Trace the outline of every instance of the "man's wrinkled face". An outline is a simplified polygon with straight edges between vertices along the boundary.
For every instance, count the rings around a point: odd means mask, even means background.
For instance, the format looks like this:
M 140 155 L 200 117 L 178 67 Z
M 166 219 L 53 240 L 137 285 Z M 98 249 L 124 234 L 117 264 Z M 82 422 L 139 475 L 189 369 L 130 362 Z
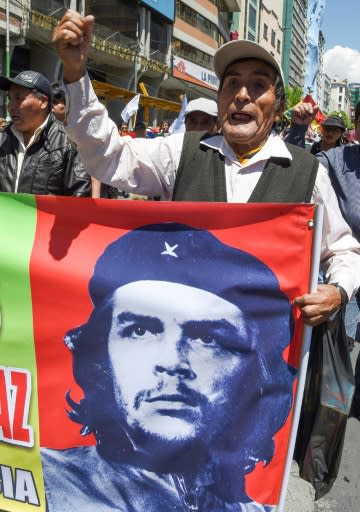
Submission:
M 8 95 L 9 102 L 8 105 L 9 113 L 11 117 L 14 127 L 25 135 L 32 135 L 37 128 L 43 123 L 48 113 L 48 100 L 45 96 L 37 97 L 32 90 L 15 84 L 12 84 L 9 90 Z
M 206 443 L 222 430 L 238 399 L 238 388 L 235 384 L 244 370 L 244 353 L 250 349 L 242 312 L 235 305 L 205 290 L 174 283 L 155 281 L 139 281 L 122 286 L 115 291 L 113 298 L 113 313 L 108 346 L 110 365 L 113 375 L 116 400 L 123 414 L 132 439 L 147 437 L 167 442 L 184 442 L 201 439 Z
M 272 129 L 273 123 L 279 119 L 283 109 L 283 104 L 278 105 L 275 88 L 276 74 L 275 70 L 265 62 L 254 59 L 248 59 L 243 61 L 237 61 L 228 67 L 224 75 L 221 89 L 218 94 L 219 120 L 225 138 L 235 152 L 240 153 L 256 148 L 266 141 Z

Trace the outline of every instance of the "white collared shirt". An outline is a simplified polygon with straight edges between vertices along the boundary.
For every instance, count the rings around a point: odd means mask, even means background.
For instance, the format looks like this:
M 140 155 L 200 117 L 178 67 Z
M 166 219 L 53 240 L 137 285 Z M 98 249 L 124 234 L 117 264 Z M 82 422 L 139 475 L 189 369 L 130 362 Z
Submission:
M 98 100 L 93 90 L 89 78 L 86 74 L 80 81 L 66 85 L 67 123 L 66 128 L 69 136 L 75 142 L 81 159 L 87 172 L 103 182 L 132 193 L 154 196 L 160 196 L 162 200 L 171 200 L 173 188 L 182 150 L 184 134 L 174 134 L 170 136 L 151 139 L 120 137 L 115 123 L 109 118 L 107 110 Z M 360 285 L 360 244 L 352 237 L 350 228 L 341 215 L 337 199 L 325 167 L 320 164 L 312 196 L 312 202 L 324 205 L 324 221 L 322 239 L 321 260 L 330 283 L 338 283 L 347 291 L 349 298 Z M 228 202 L 247 202 L 270 157 L 292 158 L 283 141 L 278 135 L 271 134 L 266 143 L 244 166 L 240 164 L 235 154 L 222 135 L 216 135 L 201 142 L 223 153 L 225 159 L 226 186 Z
M 18 185 L 21 171 L 26 152 L 31 146 L 33 144 L 39 140 L 41 134 L 47 123 L 49 115 L 44 122 L 36 129 L 31 137 L 27 146 L 25 146 L 23 134 L 12 125 L 11 125 L 10 129 L 19 142 L 19 145 L 17 155 L 17 171 L 14 192 L 18 192 Z

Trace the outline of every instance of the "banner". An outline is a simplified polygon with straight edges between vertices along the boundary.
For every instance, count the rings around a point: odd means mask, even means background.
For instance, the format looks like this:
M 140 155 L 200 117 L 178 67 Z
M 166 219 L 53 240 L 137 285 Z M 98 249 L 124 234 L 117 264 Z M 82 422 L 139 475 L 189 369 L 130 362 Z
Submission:
M 181 57 L 174 55 L 173 58 L 173 76 L 180 79 L 217 91 L 219 84 L 219 80 L 214 72 L 204 67 L 198 65 Z
M 148 6 L 153 10 L 159 13 L 172 22 L 174 21 L 175 13 L 175 4 L 174 0 L 141 0 L 141 3 L 146 5 Z
M 0 198 L 0 301 L 1 319 L 0 342 L 0 509 L 11 512 L 81 512 L 195 510 L 211 512 L 223 510 L 274 511 L 279 500 L 289 442 L 304 328 L 293 299 L 309 290 L 315 205 L 132 202 L 1 193 Z

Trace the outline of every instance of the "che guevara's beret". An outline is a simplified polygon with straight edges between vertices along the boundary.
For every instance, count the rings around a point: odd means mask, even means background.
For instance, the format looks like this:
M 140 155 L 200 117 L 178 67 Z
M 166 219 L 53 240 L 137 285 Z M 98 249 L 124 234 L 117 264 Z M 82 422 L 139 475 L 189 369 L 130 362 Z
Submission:
M 289 301 L 285 294 L 280 290 L 278 280 L 270 268 L 253 255 L 223 243 L 207 230 L 197 229 L 187 225 L 171 223 L 166 223 L 146 225 L 129 232 L 108 245 L 97 261 L 89 285 L 89 291 L 94 307 L 98 307 L 120 287 L 132 282 L 153 280 L 177 283 L 208 291 L 234 304 L 249 318 L 261 323 L 263 328 L 277 330 L 280 338 L 290 329 L 291 310 Z

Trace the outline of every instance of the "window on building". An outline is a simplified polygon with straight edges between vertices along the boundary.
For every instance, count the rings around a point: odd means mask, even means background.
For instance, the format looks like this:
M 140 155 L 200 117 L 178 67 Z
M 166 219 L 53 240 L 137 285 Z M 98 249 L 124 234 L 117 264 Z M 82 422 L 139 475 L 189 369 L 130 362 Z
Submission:
M 155 52 L 159 52 L 156 54 L 156 58 L 159 59 L 159 53 L 165 57 L 167 49 L 167 41 L 165 36 L 164 38 L 164 20 L 154 14 L 152 14 L 151 19 L 151 23 L 150 34 L 151 32 L 150 41 L 150 53 L 153 53 L 155 56 Z
M 281 51 L 281 44 L 280 40 L 277 40 L 277 51 L 280 55 Z
M 134 9 L 133 1 L 129 0 L 87 0 L 85 7 L 85 14 L 91 14 L 95 16 L 96 20 L 95 32 L 99 37 L 108 38 L 112 42 L 119 42 L 125 46 L 130 46 L 138 41 L 138 9 Z
M 263 38 L 266 40 L 268 40 L 268 27 L 264 22 L 263 31 Z
M 342 93 L 343 92 L 343 88 L 341 85 L 339 88 L 339 93 Z
M 249 22 L 248 20 L 249 28 L 251 28 L 254 32 L 256 29 L 256 9 L 251 5 L 250 4 L 249 11 Z
M 211 36 L 221 46 L 225 41 L 217 26 L 209 20 L 193 9 L 179 0 L 177 0 L 176 5 L 176 16 L 181 19 L 190 24 L 205 34 Z
M 252 32 L 248 31 L 247 35 L 247 39 L 251 41 L 254 41 L 255 43 L 255 36 Z
M 343 99 L 342 95 L 339 95 L 338 99 L 339 103 L 341 103 Z
M 274 48 L 275 47 L 276 41 L 276 34 L 274 30 L 272 30 L 271 33 L 271 44 Z
M 190 45 L 178 39 L 173 39 L 172 47 L 175 54 L 203 67 L 205 67 L 212 70 L 213 66 L 213 57 Z

